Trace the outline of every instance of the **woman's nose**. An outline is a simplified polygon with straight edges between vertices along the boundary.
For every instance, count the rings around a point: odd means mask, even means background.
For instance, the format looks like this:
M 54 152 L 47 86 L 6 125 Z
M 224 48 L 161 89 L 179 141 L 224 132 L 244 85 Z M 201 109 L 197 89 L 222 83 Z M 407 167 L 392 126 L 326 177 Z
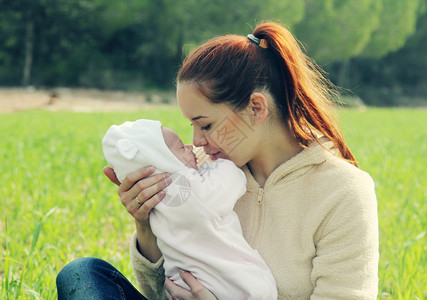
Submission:
M 193 142 L 194 146 L 199 147 L 203 146 L 207 144 L 207 142 L 206 138 L 202 132 L 196 129 L 194 129 L 193 134 Z
M 193 150 L 193 145 L 185 145 L 185 148 L 188 150 Z

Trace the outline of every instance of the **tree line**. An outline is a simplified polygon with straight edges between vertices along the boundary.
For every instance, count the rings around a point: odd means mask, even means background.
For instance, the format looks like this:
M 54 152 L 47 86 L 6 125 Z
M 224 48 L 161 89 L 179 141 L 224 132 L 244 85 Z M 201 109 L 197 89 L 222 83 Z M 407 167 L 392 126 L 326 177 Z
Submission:
M 27 85 L 42 86 L 77 86 L 113 89 L 142 90 L 150 87 L 171 88 L 175 74 L 185 54 L 202 42 L 215 36 L 231 33 L 247 35 L 262 20 L 276 21 L 285 25 L 294 33 L 310 56 L 329 73 L 333 82 L 364 96 L 368 102 L 378 98 L 377 91 L 386 91 L 392 94 L 412 93 L 427 95 L 423 87 L 427 80 L 425 70 L 427 66 L 426 43 L 427 19 L 426 15 L 427 7 L 425 0 L 247 0 L 134 0 L 118 1 L 96 0 L 0 0 L 0 85 L 7 86 Z M 388 96 L 384 104 L 390 103 Z

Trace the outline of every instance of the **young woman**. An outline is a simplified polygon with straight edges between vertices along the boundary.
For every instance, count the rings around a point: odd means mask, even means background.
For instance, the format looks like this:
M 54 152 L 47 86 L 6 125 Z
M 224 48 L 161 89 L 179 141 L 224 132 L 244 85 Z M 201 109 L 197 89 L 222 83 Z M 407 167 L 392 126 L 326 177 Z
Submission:
M 297 42 L 288 30 L 276 23 L 265 23 L 256 27 L 252 34 L 247 37 L 231 35 L 213 39 L 202 45 L 186 58 L 177 76 L 177 99 L 184 116 L 191 122 L 194 131 L 193 142 L 196 147 L 201 147 L 211 159 L 228 158 L 243 170 L 247 178 L 247 193 L 236 203 L 235 210 L 239 217 L 244 235 L 249 244 L 260 253 L 275 277 L 279 299 L 376 299 L 377 290 L 378 244 L 378 228 L 376 200 L 373 181 L 368 174 L 358 169 L 354 158 L 344 141 L 341 132 L 333 118 L 330 106 L 334 95 L 318 67 L 303 54 Z M 162 257 L 148 223 L 149 212 L 164 196 L 163 188 L 171 182 L 166 173 L 148 177 L 153 171 L 148 166 L 131 174 L 119 184 L 111 168 L 104 169 L 105 174 L 120 187 L 118 191 L 123 204 L 136 220 L 136 231 L 131 241 L 131 261 L 141 292 L 150 299 L 165 297 L 169 299 L 216 299 L 213 295 L 188 272 L 183 271 L 181 276 L 192 290 L 187 292 L 163 276 Z M 63 282 L 69 282 L 70 274 L 83 268 L 88 272 L 89 259 L 67 265 L 58 277 L 58 294 L 65 294 Z

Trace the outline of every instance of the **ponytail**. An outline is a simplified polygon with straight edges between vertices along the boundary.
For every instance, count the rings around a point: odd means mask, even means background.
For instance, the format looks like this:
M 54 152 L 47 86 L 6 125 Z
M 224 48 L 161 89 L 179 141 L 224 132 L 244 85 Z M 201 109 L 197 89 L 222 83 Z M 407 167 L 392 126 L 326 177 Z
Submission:
M 255 28 L 253 35 L 266 41 L 267 46 L 275 55 L 279 64 L 280 72 L 289 82 L 285 83 L 290 89 L 287 94 L 287 99 L 281 98 L 275 100 L 282 103 L 278 106 L 282 108 L 282 117 L 289 121 L 292 130 L 297 140 L 301 146 L 306 147 L 310 141 L 314 140 L 318 141 L 317 133 L 321 133 L 333 142 L 343 158 L 357 166 L 354 156 L 346 145 L 340 128 L 332 113 L 332 108 L 333 102 L 330 100 L 337 97 L 337 92 L 332 88 L 333 84 L 324 76 L 324 72 L 318 67 L 316 63 L 304 54 L 296 40 L 289 31 L 279 24 L 273 23 L 264 23 Z
M 225 103 L 238 110 L 245 108 L 248 104 L 251 94 L 256 90 L 267 89 L 272 95 L 284 122 L 288 123 L 299 144 L 304 147 L 308 147 L 309 142 L 315 140 L 321 144 L 318 140 L 318 134 L 322 134 L 332 141 L 342 157 L 357 166 L 354 157 L 345 143 L 340 129 L 332 114 L 332 100 L 338 94 L 330 87 L 334 86 L 325 77 L 322 70 L 309 58 L 302 51 L 296 40 L 288 30 L 276 23 L 264 23 L 257 26 L 250 38 L 236 35 L 228 35 L 212 39 L 199 47 L 186 57 L 178 73 L 177 82 L 187 81 L 195 84 L 201 94 L 215 103 Z

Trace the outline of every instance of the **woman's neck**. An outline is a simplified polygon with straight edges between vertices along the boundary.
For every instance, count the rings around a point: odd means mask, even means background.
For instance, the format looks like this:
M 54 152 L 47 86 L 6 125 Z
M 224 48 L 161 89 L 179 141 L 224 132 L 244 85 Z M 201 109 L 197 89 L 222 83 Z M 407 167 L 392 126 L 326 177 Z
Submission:
M 262 146 L 252 159 L 247 164 L 247 165 L 251 173 L 260 186 L 263 187 L 270 174 L 279 166 L 296 155 L 303 150 L 289 129 L 281 126 L 278 126 L 268 131 L 271 134 L 267 134 L 260 144 Z

